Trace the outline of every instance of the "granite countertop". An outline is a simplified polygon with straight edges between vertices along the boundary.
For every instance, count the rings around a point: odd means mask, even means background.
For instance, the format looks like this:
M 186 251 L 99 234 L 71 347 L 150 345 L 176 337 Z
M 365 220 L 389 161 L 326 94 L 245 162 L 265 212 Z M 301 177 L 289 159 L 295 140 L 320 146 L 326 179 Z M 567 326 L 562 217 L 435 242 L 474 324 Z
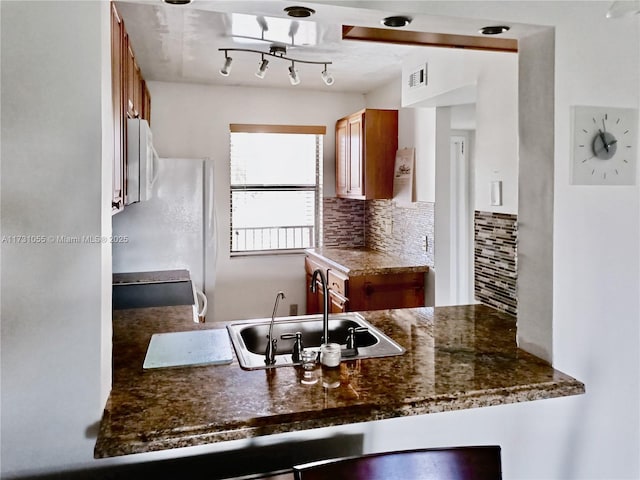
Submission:
M 311 249 L 307 249 L 306 253 L 331 264 L 339 270 L 350 276 L 421 272 L 426 272 L 430 269 L 426 259 L 418 259 L 385 253 L 370 249 L 360 248 L 318 247 Z
M 191 310 L 185 306 L 123 310 L 113 312 L 113 386 L 104 411 L 94 452 L 96 458 L 147 452 L 337 425 L 581 394 L 586 390 L 581 382 L 553 368 L 546 362 L 517 348 L 515 339 L 516 327 L 514 318 L 482 305 L 386 310 L 362 313 L 366 319 L 408 350 L 401 356 L 344 362 L 330 372 L 319 367 L 313 372 L 319 382 L 310 385 L 301 383 L 301 367 L 283 367 L 265 370 L 242 371 L 235 357 L 232 364 L 149 370 L 141 368 L 152 333 L 213 328 L 223 325 L 195 324 L 191 321 Z

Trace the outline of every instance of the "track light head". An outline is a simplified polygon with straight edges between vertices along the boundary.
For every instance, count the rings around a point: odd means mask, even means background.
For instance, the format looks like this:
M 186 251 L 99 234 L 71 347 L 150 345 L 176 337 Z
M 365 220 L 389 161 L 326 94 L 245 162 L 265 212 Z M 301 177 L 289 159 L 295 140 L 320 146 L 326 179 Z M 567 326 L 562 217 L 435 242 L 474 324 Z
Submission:
M 325 65 L 325 69 L 322 71 L 321 75 L 322 79 L 327 86 L 332 86 L 334 82 L 334 78 L 327 70 Z
M 296 85 L 300 84 L 300 78 L 296 69 L 295 70 L 295 65 L 293 62 L 292 64 L 289 68 L 289 77 L 291 85 Z
M 263 58 L 260 63 L 258 71 L 255 74 L 257 77 L 262 79 L 265 77 L 266 71 L 268 67 L 269 61 Z
M 222 68 L 219 70 L 220 74 L 224 76 L 228 76 L 231 70 L 232 61 L 233 61 L 232 57 L 227 56 L 225 51 L 225 61 Z

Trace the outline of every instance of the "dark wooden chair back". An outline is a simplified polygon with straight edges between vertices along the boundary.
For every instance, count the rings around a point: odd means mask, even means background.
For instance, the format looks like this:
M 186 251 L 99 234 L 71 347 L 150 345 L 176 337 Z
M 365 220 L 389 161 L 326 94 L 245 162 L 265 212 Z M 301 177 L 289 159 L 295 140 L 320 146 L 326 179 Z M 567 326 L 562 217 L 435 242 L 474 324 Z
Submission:
M 293 466 L 295 480 L 501 480 L 501 446 L 470 446 L 463 447 L 423 449 L 380 453 L 361 456 L 328 460 Z

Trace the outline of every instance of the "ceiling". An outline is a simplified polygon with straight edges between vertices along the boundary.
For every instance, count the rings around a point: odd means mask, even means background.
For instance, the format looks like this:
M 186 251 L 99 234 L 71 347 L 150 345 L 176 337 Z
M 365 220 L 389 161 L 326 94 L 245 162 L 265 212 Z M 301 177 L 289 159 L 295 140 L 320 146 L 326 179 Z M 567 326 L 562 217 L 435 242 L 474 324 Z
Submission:
M 320 62 L 332 62 L 327 68 L 336 80 L 332 86 L 325 85 L 321 78 L 323 65 L 296 64 L 302 82 L 292 87 L 287 74 L 290 62 L 269 57 L 270 63 L 263 80 L 255 76 L 261 58 L 259 54 L 240 52 L 228 52 L 233 59 L 231 73 L 225 77 L 218 73 L 224 61 L 224 53 L 218 48 L 246 48 L 268 52 L 270 44 L 286 41 L 294 20 L 286 15 L 283 8 L 301 3 L 278 0 L 264 1 L 217 1 L 195 0 L 190 4 L 181 6 L 165 4 L 162 0 L 145 1 L 127 0 L 115 3 L 124 20 L 138 64 L 146 80 L 241 86 L 291 88 L 366 93 L 401 76 L 403 59 L 419 50 L 456 53 L 455 49 L 342 40 L 342 24 L 383 28 L 380 23 L 382 18 L 403 13 L 368 10 L 305 2 L 301 4 L 316 10 L 316 14 L 293 25 L 297 32 L 294 36 L 294 46 L 288 41 L 287 57 Z M 411 24 L 403 30 L 425 31 L 479 36 L 478 29 L 501 21 L 442 17 L 421 16 L 413 16 Z M 510 23 L 511 30 L 500 37 L 520 39 L 538 30 L 536 26 Z M 278 34 L 282 25 L 285 37 L 274 42 L 262 41 L 260 25 L 267 25 L 266 37 Z M 245 31 L 237 29 L 243 25 L 250 28 Z M 303 35 L 307 27 L 311 27 L 310 33 Z

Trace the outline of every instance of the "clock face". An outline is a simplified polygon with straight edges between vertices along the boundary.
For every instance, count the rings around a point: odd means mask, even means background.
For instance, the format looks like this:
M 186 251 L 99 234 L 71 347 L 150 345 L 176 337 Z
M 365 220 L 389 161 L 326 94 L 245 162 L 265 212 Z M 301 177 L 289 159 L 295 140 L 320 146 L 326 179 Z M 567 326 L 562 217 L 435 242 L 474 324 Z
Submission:
M 573 110 L 572 181 L 575 185 L 635 185 L 637 153 L 637 110 L 621 108 L 575 106 Z

